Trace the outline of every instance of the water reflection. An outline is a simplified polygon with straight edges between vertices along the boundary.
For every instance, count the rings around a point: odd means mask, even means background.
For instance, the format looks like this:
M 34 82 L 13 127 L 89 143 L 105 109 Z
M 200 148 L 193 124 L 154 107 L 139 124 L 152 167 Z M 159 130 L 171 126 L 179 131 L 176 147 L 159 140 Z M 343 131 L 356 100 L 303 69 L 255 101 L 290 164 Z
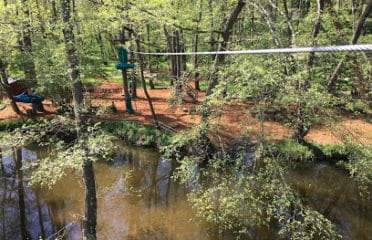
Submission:
M 1 170 L 0 175 L 1 181 L 0 185 L 1 211 L 1 239 L 36 239 L 53 233 L 53 224 L 50 217 L 49 218 L 48 206 L 41 201 L 37 191 L 34 191 L 27 186 L 26 180 L 22 168 L 24 159 L 36 159 L 37 156 L 32 152 L 26 149 L 14 149 L 9 156 L 1 156 Z
M 95 163 L 95 169 L 97 185 L 98 203 L 98 237 L 102 239 L 205 239 L 204 233 L 198 225 L 189 221 L 194 215 L 189 204 L 185 200 L 186 189 L 173 181 L 169 177 L 174 167 L 171 163 L 160 160 L 159 154 L 153 150 L 125 146 L 125 144 L 121 143 L 120 150 L 111 163 Z M 22 168 L 23 161 L 35 159 L 46 152 L 40 151 L 33 152 L 27 149 L 14 150 L 14 154 L 2 157 L 1 168 L 1 189 L 0 196 L 2 200 L 1 216 L 2 220 L 2 232 L 1 239 L 37 239 L 41 237 L 45 239 L 53 239 L 60 237 L 67 239 L 81 239 L 80 221 L 84 208 L 84 190 L 80 173 L 71 171 L 51 189 L 41 189 L 28 187 Z
M 206 228 L 188 220 L 194 217 L 194 213 L 185 199 L 186 189 L 169 178 L 176 165 L 162 160 L 160 156 L 155 150 L 130 147 L 119 141 L 120 148 L 113 161 L 109 163 L 99 162 L 95 164 L 98 200 L 98 239 L 126 239 L 130 240 L 139 239 L 207 239 Z M 26 161 L 31 161 L 46 155 L 47 151 L 23 148 L 18 150 L 14 149 L 8 154 L 1 156 L 0 183 L 1 218 L 0 239 L 22 240 L 27 238 L 32 239 L 55 239 L 59 237 L 66 239 L 81 239 L 81 231 L 80 222 L 84 207 L 84 190 L 82 182 L 81 173 L 71 171 L 51 189 L 30 188 L 27 184 L 28 174 L 21 169 Z M 302 164 L 288 172 L 287 179 L 303 198 L 306 203 L 323 214 L 336 224 L 345 239 L 368 239 L 372 234 L 372 207 L 368 200 L 360 196 L 356 185 L 344 172 L 326 164 Z M 226 234 L 223 239 L 234 239 L 233 235 Z M 268 236 L 264 231 L 256 236 Z
M 309 164 L 302 164 L 293 169 L 289 172 L 287 177 L 292 185 L 302 197 L 305 203 L 321 213 L 333 222 L 336 226 L 338 231 L 343 235 L 343 239 L 369 239 L 372 235 L 372 206 L 370 203 L 370 196 L 361 196 L 360 192 L 356 183 L 350 178 L 344 170 L 338 169 L 335 166 L 324 163 L 319 163 L 315 164 L 311 163 Z

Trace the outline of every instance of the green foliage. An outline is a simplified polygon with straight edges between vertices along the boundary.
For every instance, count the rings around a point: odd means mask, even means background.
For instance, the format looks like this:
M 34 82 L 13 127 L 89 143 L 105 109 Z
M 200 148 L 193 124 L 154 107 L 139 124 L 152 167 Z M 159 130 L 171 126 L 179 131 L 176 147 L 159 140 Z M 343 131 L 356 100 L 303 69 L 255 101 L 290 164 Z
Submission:
M 329 144 L 325 145 L 317 145 L 317 147 L 321 150 L 323 159 L 319 158 L 321 160 L 331 160 L 338 161 L 345 160 L 349 158 L 351 153 L 348 150 L 348 149 L 347 145 L 343 144 Z
M 281 140 L 283 141 L 276 142 L 271 145 L 270 144 L 269 150 L 273 155 L 279 157 L 277 158 L 284 159 L 298 161 L 306 161 L 314 159 L 314 154 L 311 149 L 310 149 L 306 146 L 297 142 L 288 140 Z
M 47 148 L 49 152 L 47 156 L 39 158 L 35 161 L 31 161 L 25 164 L 24 168 L 32 173 L 29 183 L 51 187 L 59 179 L 66 174 L 66 170 L 81 170 L 82 166 L 85 161 L 110 160 L 115 149 L 112 136 L 105 133 L 101 128 L 99 123 L 92 125 L 86 127 L 86 131 L 78 138 L 76 138 L 76 130 L 73 121 L 61 117 L 50 121 L 46 120 L 32 125 L 24 125 L 20 128 L 16 128 L 13 132 L 3 132 L 0 137 L 0 149 L 10 150 L 31 144 L 36 144 L 41 147 Z
M 66 59 L 64 50 L 62 42 L 58 44 L 54 41 L 49 39 L 39 38 L 37 40 L 37 46 L 35 47 L 34 60 L 37 67 L 38 79 L 38 85 L 37 87 L 38 93 L 42 95 L 47 98 L 52 99 L 56 102 L 60 104 L 65 103 L 70 103 L 72 96 L 68 75 L 68 73 L 66 70 Z
M 343 165 L 364 189 L 371 185 L 371 147 L 350 144 L 318 147 L 319 153 L 310 146 L 288 141 L 276 143 L 266 148 L 259 148 L 255 154 L 258 158 L 253 161 L 254 169 L 241 163 L 240 159 L 231 159 L 224 153 L 217 153 L 205 168 L 200 170 L 197 166 L 209 156 L 201 137 L 208 134 L 208 120 L 190 132 L 170 137 L 164 133 L 123 121 L 102 123 L 103 132 L 98 125 L 90 126 L 82 138 L 76 140 L 75 126 L 68 119 L 62 118 L 51 121 L 33 123 L 18 121 L 0 121 L 1 138 L 0 145 L 4 148 L 20 147 L 34 142 L 51 149 L 51 156 L 28 165 L 35 172 L 33 181 L 54 183 L 56 179 L 64 174 L 66 168 L 79 170 L 84 159 L 95 160 L 102 157 L 108 158 L 113 147 L 107 132 L 141 146 L 164 146 L 162 150 L 167 158 L 176 158 L 180 164 L 176 176 L 185 183 L 197 186 L 189 197 L 197 209 L 199 216 L 214 224 L 218 225 L 221 231 L 232 229 L 243 235 L 252 227 L 267 227 L 272 221 L 277 224 L 279 237 L 289 239 L 334 239 L 338 238 L 327 219 L 303 204 L 293 191 L 283 180 L 282 158 L 293 160 L 308 160 L 317 158 L 345 160 Z M 308 61 L 310 54 L 295 54 L 260 56 L 226 56 L 224 65 L 219 67 L 218 77 L 219 83 L 200 111 L 212 117 L 221 115 L 220 108 L 230 101 L 254 102 L 253 112 L 262 124 L 271 115 L 301 133 L 298 140 L 302 140 L 312 126 L 329 118 L 335 110 L 342 108 L 356 114 L 368 114 L 372 111 L 362 100 L 351 98 L 352 92 L 360 91 L 352 65 L 347 58 L 332 95 L 326 88 L 330 75 L 345 54 L 333 53 L 315 53 L 312 65 Z M 81 0 L 73 9 L 74 34 L 78 48 L 79 68 L 83 82 L 88 83 L 95 82 L 96 77 L 105 77 L 118 82 L 122 82 L 121 72 L 114 69 L 116 59 L 115 40 L 124 26 L 132 28 L 146 44 L 146 50 L 151 52 L 166 51 L 167 44 L 164 34 L 164 26 L 172 33 L 176 29 L 182 29 L 181 44 L 189 51 L 193 50 L 196 31 L 200 31 L 198 51 L 214 51 L 222 39 L 220 32 L 237 1 L 144 0 L 130 1 L 125 5 L 122 0 L 102 1 Z M 227 46 L 228 50 L 321 45 L 337 45 L 349 42 L 353 35 L 355 22 L 367 1 L 350 11 L 355 1 L 339 1 L 339 5 L 329 0 L 319 17 L 316 4 L 309 1 L 291 1 L 290 5 L 285 1 L 264 1 L 249 0 L 231 30 L 232 35 Z M 24 77 L 23 67 L 33 61 L 36 68 L 38 92 L 62 105 L 59 110 L 68 114 L 71 109 L 65 108 L 62 104 L 70 104 L 72 98 L 62 33 L 62 25 L 58 13 L 53 12 L 52 1 L 29 1 L 0 1 L 0 59 L 9 64 L 4 70 L 13 77 Z M 355 55 L 366 91 L 370 95 L 370 57 L 364 53 Z M 199 67 L 202 79 L 208 79 L 213 68 L 214 56 L 200 56 Z M 29 31 L 33 47 L 26 51 L 21 47 L 22 39 Z M 167 57 L 152 57 L 151 61 L 163 69 L 168 67 Z M 359 43 L 370 43 L 372 39 L 371 33 L 359 37 Z M 314 23 L 321 18 L 321 31 L 314 37 Z M 208 187 L 202 183 L 205 178 L 212 183 Z M 169 80 L 164 73 L 163 84 L 168 85 Z M 203 80 L 201 88 L 205 90 L 208 82 Z M 149 25 L 149 41 L 145 34 Z M 107 109 L 100 109 L 101 113 L 106 113 Z M 260 162 L 262 156 L 267 157 Z
M 12 131 L 23 126 L 33 125 L 42 122 L 44 122 L 44 119 L 40 118 L 41 119 L 25 119 L 27 120 L 21 119 L 11 119 L 1 120 L 0 123 L 0 131 Z
M 158 147 L 167 144 L 169 140 L 169 136 L 157 130 L 152 129 L 148 127 L 142 127 L 135 123 L 124 121 L 114 121 L 110 122 L 102 122 L 102 128 L 106 131 L 110 133 L 119 138 L 123 139 L 132 143 L 139 146 L 148 147 Z
M 177 134 L 173 135 L 170 139 L 168 143 L 161 148 L 161 152 L 162 152 L 165 159 L 175 159 L 179 160 L 183 158 L 187 152 L 187 148 L 191 147 L 196 141 L 197 137 L 198 136 L 192 133 L 194 132 L 183 132 L 185 133 Z
M 352 100 L 346 101 L 345 105 L 342 107 L 348 112 L 350 112 L 355 115 L 366 114 L 372 114 L 372 109 L 365 103 L 362 100 L 358 99 L 354 99 Z
M 349 153 L 348 161 L 341 162 L 339 164 L 347 169 L 352 177 L 356 180 L 359 185 L 361 190 L 361 194 L 370 194 L 369 190 L 372 186 L 372 145 L 366 146 L 354 144 L 347 144 L 345 147 L 345 152 Z
M 301 200 L 286 182 L 283 174 L 285 169 L 278 159 L 265 158 L 257 159 L 253 161 L 260 161 L 258 169 L 244 163 L 241 158 L 231 160 L 226 154 L 216 154 L 214 158 L 210 160 L 208 167 L 200 169 L 198 167 L 198 160 L 190 156 L 183 158 L 174 176 L 183 182 L 192 186 L 194 190 L 187 196 L 197 211 L 197 216 L 202 220 L 216 226 L 219 233 L 226 231 L 233 231 L 240 236 L 247 236 L 249 230 L 263 228 L 282 239 L 337 239 L 341 238 L 330 221 L 318 212 L 303 204 Z

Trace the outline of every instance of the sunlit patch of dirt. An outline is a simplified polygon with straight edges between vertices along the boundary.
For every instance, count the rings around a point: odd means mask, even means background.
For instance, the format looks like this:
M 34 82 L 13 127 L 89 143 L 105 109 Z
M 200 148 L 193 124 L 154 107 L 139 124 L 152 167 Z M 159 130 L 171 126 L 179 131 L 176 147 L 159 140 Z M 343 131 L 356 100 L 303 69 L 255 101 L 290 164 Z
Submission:
M 217 114 L 213 117 L 211 122 L 212 126 L 210 136 L 213 142 L 217 144 L 231 144 L 233 140 L 245 136 L 252 138 L 258 138 L 262 131 L 269 140 L 277 140 L 291 136 L 292 130 L 277 122 L 271 121 L 267 121 L 262 125 L 248 112 L 251 107 L 251 103 L 242 103 L 234 102 L 220 108 Z M 132 106 L 135 112 L 131 115 L 125 111 L 124 97 L 122 95 L 122 84 L 106 81 L 102 81 L 101 85 L 86 90 L 85 96 L 89 96 L 92 105 L 98 107 L 107 107 L 113 104 L 116 106 L 117 112 L 96 116 L 100 120 L 124 120 L 133 121 L 145 125 L 153 125 L 153 120 L 148 103 L 142 89 L 137 90 L 138 97 L 132 100 Z M 204 96 L 204 92 L 199 92 L 198 97 L 199 103 L 194 103 L 187 97 L 183 103 L 179 105 L 170 105 L 168 101 L 170 89 L 160 89 L 148 90 L 153 102 L 154 107 L 159 121 L 164 124 L 178 131 L 191 128 L 201 121 L 199 114 L 189 114 L 191 109 L 197 108 Z M 306 140 L 324 144 L 338 143 L 348 140 L 365 144 L 372 144 L 372 125 L 361 119 L 356 118 L 344 117 L 342 122 L 329 126 L 325 124 L 314 127 L 306 137 Z M 26 109 L 31 109 L 31 104 L 17 103 L 24 115 L 19 116 L 13 112 L 9 105 L 4 109 L 0 111 L 0 119 L 6 119 L 27 118 L 26 113 Z M 53 117 L 56 111 L 50 100 L 44 100 L 44 107 L 47 113 L 37 113 L 37 116 L 49 117 Z

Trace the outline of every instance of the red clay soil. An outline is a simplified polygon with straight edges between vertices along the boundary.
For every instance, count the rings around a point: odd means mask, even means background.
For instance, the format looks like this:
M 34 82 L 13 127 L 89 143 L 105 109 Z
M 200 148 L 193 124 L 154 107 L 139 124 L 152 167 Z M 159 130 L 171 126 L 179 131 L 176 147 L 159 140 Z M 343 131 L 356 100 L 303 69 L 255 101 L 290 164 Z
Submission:
M 97 117 L 103 120 L 124 120 L 133 121 L 145 125 L 152 125 L 153 121 L 148 103 L 142 89 L 138 89 L 137 93 L 138 98 L 132 100 L 132 106 L 134 110 L 134 114 L 129 114 L 125 112 L 124 100 L 122 94 L 122 84 L 104 81 L 102 85 L 94 87 L 94 92 L 85 94 L 91 97 L 91 104 L 94 106 L 109 106 L 114 102 L 118 112 Z M 227 106 L 222 107 L 220 116 L 212 119 L 213 129 L 210 134 L 213 142 L 227 144 L 243 135 L 252 136 L 257 136 L 261 128 L 258 120 L 249 114 L 250 105 L 242 103 L 232 103 Z M 313 128 L 306 137 L 306 140 L 316 142 L 322 144 L 342 142 L 347 138 L 359 143 L 366 144 L 372 144 L 372 125 L 363 120 L 344 117 L 340 123 L 331 126 L 326 124 Z M 187 129 L 192 127 L 200 121 L 200 116 L 187 113 L 191 106 L 198 106 L 187 99 L 182 105 L 170 105 L 167 100 L 170 93 L 170 89 L 154 89 L 149 91 L 159 121 L 164 124 L 171 127 L 177 131 Z M 263 127 L 265 135 L 272 140 L 277 140 L 291 135 L 292 131 L 281 124 L 276 122 L 266 121 Z M 4 110 L 0 111 L 0 120 L 7 119 L 28 118 L 25 116 L 19 116 L 13 112 L 9 105 Z M 56 110 L 52 105 L 50 100 L 45 100 L 43 105 L 48 113 L 38 113 L 37 116 L 53 117 Z M 26 110 L 31 108 L 30 104 L 17 103 L 23 113 L 26 113 Z M 204 93 L 200 92 L 198 93 L 199 100 L 203 99 Z

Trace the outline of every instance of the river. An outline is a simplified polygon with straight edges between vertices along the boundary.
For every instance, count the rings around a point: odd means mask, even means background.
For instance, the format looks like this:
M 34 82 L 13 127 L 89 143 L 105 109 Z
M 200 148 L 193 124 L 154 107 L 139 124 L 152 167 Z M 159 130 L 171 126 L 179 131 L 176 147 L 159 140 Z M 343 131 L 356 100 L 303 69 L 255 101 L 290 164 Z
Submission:
M 208 239 L 207 230 L 207 225 L 192 220 L 195 216 L 193 209 L 186 200 L 187 189 L 170 178 L 172 172 L 175 166 L 169 162 L 163 160 L 156 150 L 133 147 L 120 142 L 120 147 L 113 161 L 108 163 L 104 162 L 95 162 L 98 202 L 98 239 L 164 239 L 187 240 Z M 72 171 L 58 181 L 52 189 L 32 187 L 28 186 L 27 181 L 28 175 L 21 170 L 24 160 L 34 160 L 46 153 L 42 149 L 38 151 L 22 148 L 7 156 L 2 156 L 0 179 L 0 199 L 1 203 L 0 214 L 0 239 L 9 240 L 37 239 L 40 237 L 44 239 L 81 239 L 81 219 L 84 207 L 84 191 L 82 182 L 81 173 Z M 371 204 L 359 195 L 357 186 L 347 173 L 333 165 L 322 163 L 312 163 L 308 164 L 299 164 L 287 174 L 288 181 L 297 191 L 307 204 L 319 211 L 336 224 L 338 231 L 343 235 L 344 239 L 371 239 L 372 233 L 372 209 Z M 226 239 L 232 239 L 231 235 L 226 235 Z

